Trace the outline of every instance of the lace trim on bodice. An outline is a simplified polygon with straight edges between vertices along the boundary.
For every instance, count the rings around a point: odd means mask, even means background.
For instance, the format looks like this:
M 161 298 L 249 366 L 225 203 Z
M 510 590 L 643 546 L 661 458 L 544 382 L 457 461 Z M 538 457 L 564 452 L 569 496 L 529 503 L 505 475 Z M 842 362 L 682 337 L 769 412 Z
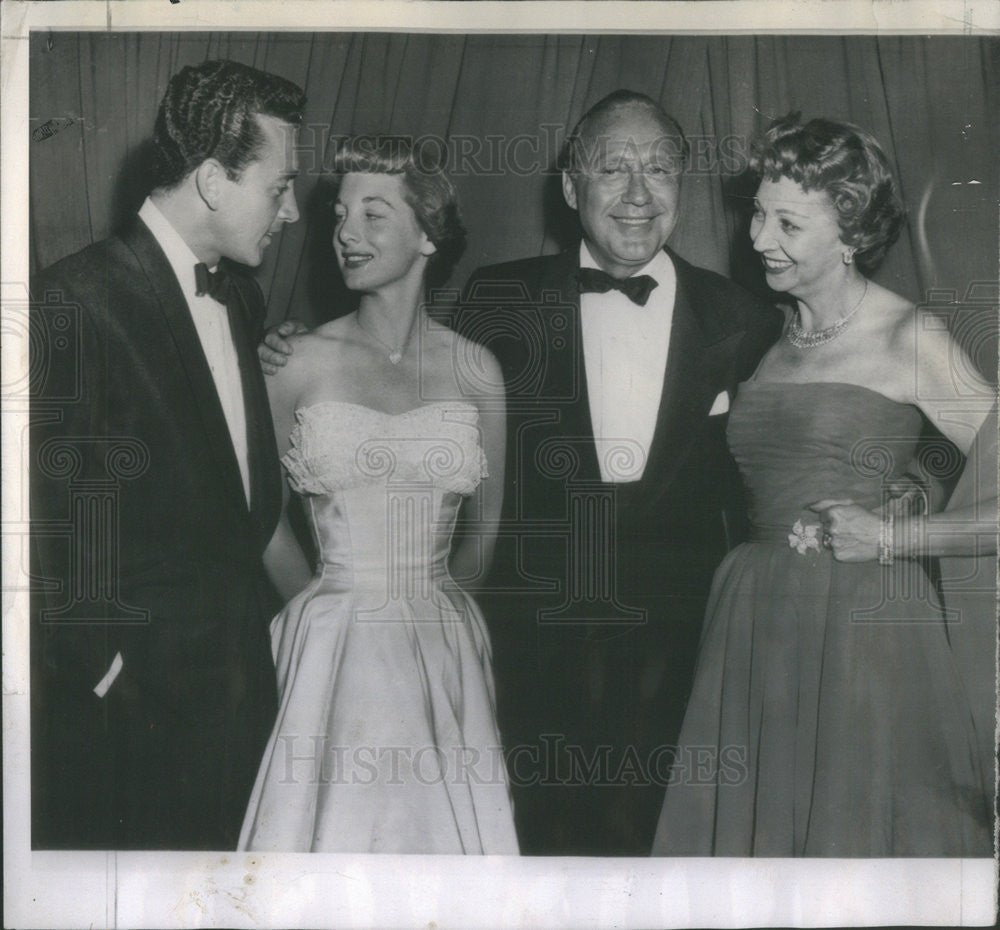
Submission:
M 370 484 L 421 483 L 468 497 L 487 474 L 485 455 L 479 442 L 478 409 L 471 403 L 457 401 L 435 402 L 398 414 L 390 414 L 361 405 L 338 401 L 324 401 L 295 410 L 296 424 L 290 435 L 291 449 L 281 458 L 293 489 L 302 494 L 322 494 Z

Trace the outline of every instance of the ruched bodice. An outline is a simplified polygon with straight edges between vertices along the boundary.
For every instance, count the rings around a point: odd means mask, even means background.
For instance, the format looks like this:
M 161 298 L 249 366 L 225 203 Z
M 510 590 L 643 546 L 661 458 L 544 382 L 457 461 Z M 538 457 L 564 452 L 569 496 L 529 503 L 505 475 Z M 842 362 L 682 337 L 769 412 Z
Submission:
M 462 497 L 473 493 L 486 473 L 475 406 L 462 402 L 435 402 L 395 416 L 352 403 L 330 401 L 299 408 L 284 463 L 292 487 L 302 496 L 320 558 L 313 581 L 276 616 L 272 630 L 280 703 L 277 723 L 262 763 L 240 839 L 244 849 L 336 852 L 517 853 L 517 846 L 503 756 L 496 724 L 489 638 L 477 605 L 449 578 L 448 567 L 452 532 Z
M 992 832 L 969 699 L 949 645 L 942 605 L 919 560 L 841 562 L 819 544 L 820 516 L 808 507 L 822 500 L 852 500 L 870 509 L 882 503 L 887 484 L 907 469 L 922 430 L 920 411 L 859 386 L 837 383 L 780 384 L 751 382 L 741 385 L 729 417 L 728 438 L 747 489 L 754 537 L 728 554 L 713 579 L 693 687 L 679 741 L 678 760 L 699 759 L 702 767 L 696 780 L 679 768 L 667 789 L 653 850 L 655 854 L 694 856 L 989 856 Z
M 887 482 L 902 475 L 912 460 L 923 421 L 918 410 L 861 387 L 844 383 L 816 383 L 788 384 L 751 381 L 740 385 L 738 407 L 734 407 L 726 436 L 745 483 L 751 524 L 762 536 L 772 529 L 790 529 L 797 520 L 818 520 L 807 506 L 823 499 L 850 499 L 867 508 L 878 508 Z

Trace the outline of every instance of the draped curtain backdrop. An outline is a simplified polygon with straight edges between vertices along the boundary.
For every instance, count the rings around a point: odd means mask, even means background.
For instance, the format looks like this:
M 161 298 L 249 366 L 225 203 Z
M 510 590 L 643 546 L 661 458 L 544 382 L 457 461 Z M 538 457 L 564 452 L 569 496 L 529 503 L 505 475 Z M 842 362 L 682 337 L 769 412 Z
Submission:
M 105 236 L 136 209 L 144 196 L 143 150 L 169 77 L 183 65 L 225 57 L 280 74 L 304 86 L 308 99 L 297 190 L 303 217 L 270 248 L 258 273 L 272 323 L 292 315 L 312 325 L 338 315 L 348 307 L 330 246 L 329 191 L 321 178 L 341 137 L 357 133 L 402 133 L 447 153 L 469 232 L 469 247 L 448 283 L 455 288 L 480 264 L 555 251 L 572 239 L 572 217 L 563 207 L 553 164 L 566 132 L 586 108 L 617 87 L 648 93 L 678 118 L 693 144 L 693 158 L 682 185 L 682 213 L 671 243 L 680 255 L 760 290 L 763 285 L 747 239 L 746 185 L 739 182 L 752 136 L 775 117 L 793 111 L 857 123 L 879 138 L 896 169 L 909 222 L 876 278 L 914 301 L 964 304 L 966 320 L 978 320 L 964 338 L 979 367 L 994 373 L 998 258 L 998 71 L 1000 44 L 995 38 L 888 36 L 756 36 L 442 35 L 391 33 L 47 33 L 31 34 L 30 153 L 32 269 L 38 269 Z

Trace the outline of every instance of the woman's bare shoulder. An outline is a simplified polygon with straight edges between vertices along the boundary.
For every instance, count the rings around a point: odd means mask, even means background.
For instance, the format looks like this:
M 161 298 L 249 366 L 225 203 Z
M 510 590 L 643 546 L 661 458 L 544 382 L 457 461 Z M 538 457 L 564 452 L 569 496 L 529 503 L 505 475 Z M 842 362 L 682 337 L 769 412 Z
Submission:
M 946 436 L 950 432 L 945 420 L 966 417 L 957 407 L 968 406 L 972 409 L 991 405 L 996 391 L 983 377 L 968 354 L 968 348 L 949 330 L 948 321 L 932 308 L 917 305 L 893 293 L 894 300 L 885 306 L 886 349 L 878 358 L 883 371 L 892 373 L 904 400 L 919 406 Z
M 874 351 L 888 359 L 911 361 L 913 340 L 916 329 L 916 309 L 914 304 L 905 297 L 878 285 L 871 285 L 867 299 L 867 324 L 859 328 L 868 349 Z
M 313 330 L 297 333 L 286 338 L 291 350 L 285 365 L 266 378 L 269 392 L 272 396 L 300 397 L 316 379 L 339 367 L 344 350 L 345 340 L 341 333 L 342 327 L 325 324 Z
M 915 306 L 911 300 L 883 286 L 869 281 L 868 294 L 865 300 L 869 307 L 869 312 L 879 317 L 889 326 L 905 325 L 914 316 Z
M 353 322 L 353 315 L 348 315 L 328 321 L 301 335 L 310 340 L 312 344 L 318 348 L 329 348 L 353 340 L 356 335 L 356 326 Z
M 441 327 L 438 337 L 441 341 L 441 345 L 454 369 L 454 376 L 463 393 L 467 395 L 470 400 L 476 397 L 495 397 L 504 393 L 504 380 L 501 366 L 495 355 L 489 348 L 447 328 Z
M 352 343 L 351 331 L 341 318 L 324 324 L 310 331 L 299 333 L 287 339 L 294 349 L 290 360 L 298 359 L 302 363 L 307 364 L 322 363 L 329 360 L 331 356 L 339 354 Z

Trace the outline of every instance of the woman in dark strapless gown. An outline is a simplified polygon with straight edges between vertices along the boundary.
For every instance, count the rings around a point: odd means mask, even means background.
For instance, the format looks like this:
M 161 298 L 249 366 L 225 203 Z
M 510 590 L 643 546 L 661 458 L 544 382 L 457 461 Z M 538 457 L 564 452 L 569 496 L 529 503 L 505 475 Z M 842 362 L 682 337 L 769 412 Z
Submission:
M 864 131 L 819 119 L 802 126 L 793 117 L 771 126 L 755 160 L 761 177 L 751 231 L 771 286 L 797 298 L 783 338 L 766 356 L 753 379 L 740 386 L 729 417 L 728 439 L 746 485 L 753 535 L 725 558 L 714 578 L 693 686 L 654 844 L 655 856 L 989 856 L 992 848 L 992 777 L 981 731 L 988 714 L 972 711 L 973 685 L 951 646 L 947 622 L 958 618 L 940 599 L 923 566 L 926 556 L 982 554 L 995 546 L 995 488 L 948 515 L 903 514 L 891 502 L 891 492 L 910 466 L 927 419 L 965 454 L 977 433 L 996 429 L 991 386 L 964 373 L 974 392 L 961 393 L 947 363 L 964 357 L 945 331 L 922 326 L 914 307 L 865 276 L 894 237 L 900 220 L 885 157 Z

